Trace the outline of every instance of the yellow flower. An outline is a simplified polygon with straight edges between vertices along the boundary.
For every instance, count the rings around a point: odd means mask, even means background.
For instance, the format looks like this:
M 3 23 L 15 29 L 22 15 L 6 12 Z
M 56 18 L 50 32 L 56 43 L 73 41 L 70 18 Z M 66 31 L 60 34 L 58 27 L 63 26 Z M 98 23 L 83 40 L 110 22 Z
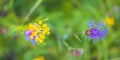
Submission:
M 35 42 L 39 42 L 40 44 L 45 45 L 44 41 L 45 37 L 45 36 L 50 34 L 50 31 L 48 30 L 50 30 L 48 26 L 46 25 L 48 24 L 46 24 L 41 21 L 37 22 L 39 23 L 32 23 L 34 24 L 30 23 L 29 23 L 28 27 L 28 31 L 31 31 L 27 33 L 31 34 L 28 38 L 31 40 L 35 40 Z M 35 38 L 35 39 L 32 38 L 36 37 Z M 33 44 L 35 43 L 33 42 L 32 42 Z
M 50 32 L 47 32 L 48 35 L 50 35 Z
M 36 36 L 37 34 L 36 30 L 35 32 L 32 33 L 33 36 Z
M 34 36 L 32 35 L 31 34 L 29 38 L 32 39 L 33 39 Z
M 106 16 L 105 21 L 106 24 L 111 27 L 112 26 L 115 24 L 114 19 L 114 17 L 110 17 Z
M 42 35 L 45 35 L 46 33 L 46 31 L 42 31 Z
M 28 29 L 31 31 L 33 31 L 35 28 L 34 24 L 33 26 L 32 23 L 29 23 Z
M 45 36 L 43 35 L 40 36 L 41 39 L 45 39 Z
M 40 39 L 37 35 L 35 40 L 37 41 L 41 40 Z
M 38 30 L 41 30 L 42 26 L 41 28 L 41 25 L 38 25 Z
M 42 24 L 42 21 L 39 21 L 38 24 Z
M 48 26 L 45 24 L 43 24 L 43 28 L 46 28 Z
M 41 39 L 40 38 L 39 43 L 43 44 L 44 42 L 45 41 Z
M 41 56 L 34 59 L 35 60 L 45 60 L 45 57 L 43 56 Z
M 40 32 L 40 30 L 38 29 L 36 29 L 36 34 Z
M 50 30 L 49 27 L 46 27 L 45 30 L 48 31 Z

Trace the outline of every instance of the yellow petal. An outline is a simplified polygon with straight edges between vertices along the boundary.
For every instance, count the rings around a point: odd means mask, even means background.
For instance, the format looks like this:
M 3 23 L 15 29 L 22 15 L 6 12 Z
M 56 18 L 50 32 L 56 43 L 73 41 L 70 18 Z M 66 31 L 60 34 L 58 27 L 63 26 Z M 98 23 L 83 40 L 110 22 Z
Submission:
M 109 26 L 113 26 L 114 24 L 114 17 L 111 17 L 111 18 L 107 16 L 105 20 L 106 24 Z
M 36 36 L 37 34 L 36 30 L 35 32 L 32 33 L 33 36 Z
M 35 40 L 37 41 L 41 40 L 40 39 L 37 35 Z
M 38 25 L 38 29 L 41 30 L 41 25 Z
M 46 27 L 45 30 L 48 31 L 50 30 L 49 27 Z
M 31 36 L 28 38 L 33 39 L 33 35 L 29 35 Z
M 41 43 L 44 43 L 44 40 L 40 39 L 39 42 L 39 43 L 43 44 Z
M 39 21 L 38 24 L 42 24 L 42 21 Z
M 46 33 L 46 31 L 42 31 L 42 35 L 45 35 Z
M 44 56 L 40 56 L 40 57 L 33 59 L 36 60 L 45 60 Z
M 46 28 L 48 26 L 45 24 L 43 24 L 43 28 Z
M 30 23 L 28 27 L 29 30 L 32 31 L 35 29 L 35 26 Z
M 47 32 L 48 35 L 50 35 L 50 32 Z
M 43 35 L 40 36 L 41 39 L 45 39 L 45 36 Z

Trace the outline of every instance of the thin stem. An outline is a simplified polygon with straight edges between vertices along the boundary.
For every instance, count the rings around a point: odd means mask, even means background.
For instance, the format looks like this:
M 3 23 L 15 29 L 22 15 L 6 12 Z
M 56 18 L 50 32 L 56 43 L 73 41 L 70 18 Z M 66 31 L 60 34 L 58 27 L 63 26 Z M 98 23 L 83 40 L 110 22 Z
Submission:
M 28 21 L 27 20 L 30 16 L 35 10 L 39 5 L 40 4 L 42 0 L 37 0 L 33 7 L 32 8 L 26 16 L 24 22 Z
M 69 44 L 64 41 L 63 42 L 64 46 L 67 47 L 67 48 L 69 51 L 73 48 L 69 46 Z
M 75 35 L 74 33 L 74 37 L 80 42 L 81 42 L 81 40 L 76 33 Z

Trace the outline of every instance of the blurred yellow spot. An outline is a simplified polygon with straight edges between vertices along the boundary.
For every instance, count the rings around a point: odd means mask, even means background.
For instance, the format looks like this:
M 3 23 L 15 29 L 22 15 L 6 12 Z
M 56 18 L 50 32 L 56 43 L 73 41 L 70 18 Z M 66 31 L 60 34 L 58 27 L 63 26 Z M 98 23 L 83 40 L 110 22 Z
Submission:
M 29 23 L 28 29 L 31 31 L 33 31 L 35 28 L 34 24 L 33 26 L 32 23 Z
M 49 27 L 45 27 L 47 28 L 44 30 L 49 31 L 50 30 Z
M 40 39 L 37 35 L 35 40 L 37 41 L 41 40 Z
M 44 42 L 44 40 L 39 40 L 39 43 L 43 44 Z
M 41 30 L 41 25 L 38 25 L 38 30 Z
M 46 36 L 42 35 L 40 37 L 42 40 L 46 38 L 44 37 Z
M 42 24 L 42 21 L 39 21 L 38 24 Z
M 35 26 L 37 26 L 37 23 L 34 23 Z
M 36 34 L 39 33 L 39 29 L 36 29 Z
M 42 35 L 45 35 L 46 33 L 46 31 L 44 31 L 43 30 Z
M 110 17 L 106 16 L 105 21 L 106 24 L 111 27 L 112 26 L 115 24 L 114 19 L 114 17 Z
M 50 35 L 50 32 L 47 32 L 48 35 Z
M 48 26 L 45 24 L 43 24 L 43 28 L 46 28 Z
M 37 32 L 33 32 L 32 35 L 35 36 L 37 35 Z
M 28 38 L 33 39 L 33 35 L 29 35 L 31 36 Z
M 35 60 L 45 60 L 45 57 L 43 56 L 41 56 L 34 59 Z

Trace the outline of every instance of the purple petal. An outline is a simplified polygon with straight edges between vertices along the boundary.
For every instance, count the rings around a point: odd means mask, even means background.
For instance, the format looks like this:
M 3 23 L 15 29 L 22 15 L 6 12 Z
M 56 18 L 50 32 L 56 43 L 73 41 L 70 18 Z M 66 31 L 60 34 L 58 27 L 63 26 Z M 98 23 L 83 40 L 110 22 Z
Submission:
M 88 23 L 88 25 L 90 28 L 94 28 L 95 24 L 94 25 L 94 20 L 92 20 L 92 21 Z
M 91 35 L 89 37 L 92 39 L 95 37 Z
M 94 27 L 95 23 L 94 25 L 94 20 L 92 20 L 91 25 L 91 27 Z
M 94 43 L 98 41 L 99 38 L 97 36 L 95 37 L 94 38 Z
M 35 40 L 36 36 L 35 38 L 35 35 L 31 41 L 33 45 L 38 44 Z
M 98 25 L 96 27 L 100 29 L 103 27 L 103 26 L 101 19 L 98 23 Z
M 30 41 L 28 40 L 30 40 L 29 36 L 26 35 L 26 40 Z
M 29 30 L 28 30 L 24 33 L 28 36 L 29 36 L 33 33 Z
M 25 32 L 26 38 L 26 40 L 30 40 L 29 36 L 33 33 L 32 32 L 28 30 Z
M 35 40 L 31 40 L 31 41 L 33 45 L 38 44 Z
M 90 31 L 91 32 L 90 35 L 95 36 L 99 36 L 100 32 L 100 30 L 96 28 L 91 28 Z
M 107 34 L 107 30 L 102 30 L 100 36 L 100 38 L 104 38 Z

